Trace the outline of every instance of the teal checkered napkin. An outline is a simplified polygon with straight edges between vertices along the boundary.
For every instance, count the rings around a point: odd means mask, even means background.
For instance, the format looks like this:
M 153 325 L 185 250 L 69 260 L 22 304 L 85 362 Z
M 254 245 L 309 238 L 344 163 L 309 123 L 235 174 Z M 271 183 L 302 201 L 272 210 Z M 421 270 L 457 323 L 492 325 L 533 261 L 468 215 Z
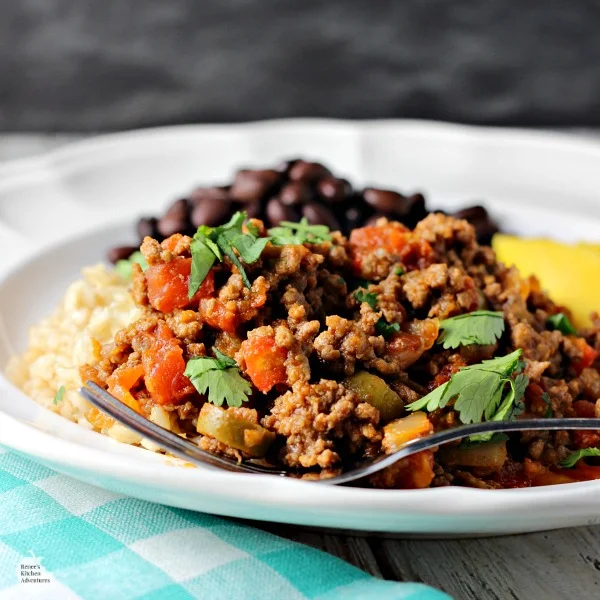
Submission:
M 0 448 L 0 598 L 57 600 L 84 599 L 128 599 L 161 600 L 198 598 L 210 600 L 371 599 L 449 600 L 447 595 L 421 584 L 389 582 L 377 579 L 339 559 L 317 550 L 229 520 L 125 497 L 81 483 Z

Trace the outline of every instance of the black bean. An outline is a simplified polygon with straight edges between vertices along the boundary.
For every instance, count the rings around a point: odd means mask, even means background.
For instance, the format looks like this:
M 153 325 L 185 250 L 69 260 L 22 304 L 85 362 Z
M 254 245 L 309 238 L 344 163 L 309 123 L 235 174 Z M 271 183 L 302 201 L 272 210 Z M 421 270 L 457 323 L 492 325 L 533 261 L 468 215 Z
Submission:
M 318 181 L 318 180 L 331 175 L 330 171 L 320 163 L 309 162 L 301 160 L 298 160 L 290 169 L 288 175 L 290 180 L 295 181 L 303 181 L 309 183 Z
M 229 195 L 228 188 L 224 187 L 202 187 L 194 189 L 190 196 L 190 201 L 193 206 L 204 201 L 209 200 L 220 202 L 225 202 L 229 201 Z
M 279 198 L 282 203 L 287 206 L 292 206 L 302 204 L 310 201 L 312 196 L 310 188 L 304 183 L 300 181 L 293 181 L 283 186 L 279 194 Z
M 190 204 L 187 199 L 183 198 L 184 199 L 179 199 L 172 203 L 167 209 L 164 216 L 171 217 L 175 217 L 185 219 L 188 217 L 190 209 Z
M 278 182 L 280 178 L 280 174 L 274 170 L 241 170 L 236 173 L 235 178 L 230 190 L 231 199 L 241 202 L 252 202 L 259 201 L 264 198 L 267 194 Z
M 482 206 L 478 205 L 473 205 L 475 206 L 466 207 L 454 213 L 455 218 L 464 219 L 468 221 L 475 219 L 488 219 L 488 213 L 486 209 Z
M 289 159 L 282 162 L 278 164 L 275 168 L 276 171 L 280 173 L 287 174 L 293 165 L 299 161 L 300 159 L 295 158 L 297 159 Z
M 166 213 L 158 222 L 158 231 L 165 239 L 176 233 L 185 233 L 189 231 L 190 223 L 187 216 L 174 214 L 170 215 Z
M 110 262 L 114 264 L 120 260 L 125 260 L 131 256 L 135 252 L 139 250 L 139 247 L 133 246 L 120 246 L 118 247 L 114 247 L 108 250 L 107 254 L 107 258 Z
M 156 237 L 158 234 L 157 223 L 157 219 L 153 217 L 143 217 L 138 220 L 136 228 L 137 235 L 138 235 L 140 240 L 143 240 L 146 236 L 152 237 Z
M 474 228 L 477 240 L 480 244 L 489 245 L 494 234 L 498 232 L 499 230 L 496 224 L 490 218 L 486 218 L 482 219 L 475 219 L 470 221 Z
M 327 226 L 332 230 L 339 230 L 341 225 L 331 210 L 324 206 L 314 203 L 310 203 L 302 206 L 302 215 L 307 219 L 310 224 L 322 224 Z
M 320 197 L 324 200 L 333 203 L 340 202 L 344 200 L 351 194 L 352 190 L 351 186 L 347 180 L 333 177 L 327 177 L 320 180 L 317 184 L 317 191 Z
M 248 218 L 261 218 L 261 202 L 255 202 L 253 203 L 248 203 L 241 205 L 237 205 L 240 206 L 236 208 L 231 212 L 235 212 L 235 210 L 246 210 Z
M 428 212 L 426 206 L 425 199 L 423 195 L 419 193 L 416 193 L 406 197 L 410 207 L 408 215 L 405 219 L 405 224 L 413 229 L 416 225 L 416 224 L 427 216 Z
M 349 233 L 353 229 L 362 225 L 374 212 L 373 208 L 369 205 L 365 203 L 363 197 L 356 195 L 350 199 L 348 203 L 349 207 L 345 211 L 345 218 L 347 225 L 347 229 L 346 233 Z M 335 209 L 341 206 L 339 205 L 335 205 Z M 341 204 L 342 207 L 347 205 Z
M 368 188 L 363 191 L 363 196 L 366 202 L 378 211 L 395 214 L 401 217 L 407 215 L 410 210 L 410 204 L 405 196 L 393 191 L 373 188 Z
M 297 221 L 299 216 L 296 210 L 292 207 L 282 204 L 280 200 L 276 198 L 273 198 L 267 203 L 265 211 L 270 227 L 278 226 L 281 221 Z
M 219 225 L 227 221 L 231 211 L 231 203 L 228 199 L 221 200 L 207 198 L 200 200 L 196 200 L 191 215 L 191 219 L 192 225 L 196 228 L 202 225 L 215 226 Z

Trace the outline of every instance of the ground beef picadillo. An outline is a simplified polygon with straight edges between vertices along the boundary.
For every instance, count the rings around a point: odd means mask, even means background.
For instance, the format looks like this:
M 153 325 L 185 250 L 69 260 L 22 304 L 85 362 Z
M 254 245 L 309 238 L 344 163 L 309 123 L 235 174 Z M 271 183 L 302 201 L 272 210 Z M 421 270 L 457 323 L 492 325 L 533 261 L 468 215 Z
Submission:
M 169 413 L 172 429 L 197 441 L 205 449 L 243 459 L 253 456 L 247 447 L 197 433 L 198 419 L 209 408 L 249 426 L 244 436 L 270 440 L 265 459 L 288 469 L 295 476 L 310 478 L 329 477 L 350 468 L 356 460 L 393 450 L 387 425 L 407 416 L 403 408 L 445 382 L 462 367 L 521 349 L 529 382 L 524 397 L 524 416 L 587 417 L 600 416 L 600 374 L 594 361 L 600 348 L 600 324 L 571 336 L 547 329 L 548 316 L 567 310 L 552 303 L 534 278 L 522 279 L 517 271 L 498 262 L 491 248 L 478 244 L 473 227 L 467 221 L 440 214 L 430 214 L 413 228 L 382 218 L 376 224 L 353 230 L 348 238 L 336 231 L 323 243 L 265 247 L 258 261 L 244 266 L 252 286 L 246 287 L 236 267 L 228 259 L 216 264 L 191 300 L 187 294 L 191 266 L 190 237 L 177 233 L 161 242 L 146 236 L 140 249 L 149 266 L 145 272 L 135 263 L 131 294 L 145 313 L 139 320 L 117 334 L 113 342 L 98 350 L 98 361 L 81 367 L 83 380 L 94 380 L 148 418 L 156 406 Z M 573 469 L 567 473 L 558 465 L 573 450 L 596 446 L 600 441 L 598 431 L 513 433 L 508 440 L 494 441 L 490 460 L 473 460 L 473 448 L 462 459 L 459 445 L 417 454 L 372 477 L 365 485 L 389 488 L 416 488 L 454 484 L 490 488 L 519 487 L 573 481 Z M 214 348 L 232 359 L 253 390 L 242 408 L 212 407 L 184 374 L 187 362 L 194 357 L 213 356 Z M 503 312 L 506 328 L 496 344 L 445 349 L 437 342 L 440 320 L 481 309 Z M 395 398 L 393 418 L 377 409 L 349 378 L 364 372 Z M 427 432 L 461 424 L 451 405 L 414 419 Z M 263 223 L 254 219 L 255 230 L 265 236 Z M 363 302 L 357 298 L 356 289 L 361 289 Z M 363 301 L 365 293 L 377 302 Z M 592 478 L 590 468 L 581 476 Z

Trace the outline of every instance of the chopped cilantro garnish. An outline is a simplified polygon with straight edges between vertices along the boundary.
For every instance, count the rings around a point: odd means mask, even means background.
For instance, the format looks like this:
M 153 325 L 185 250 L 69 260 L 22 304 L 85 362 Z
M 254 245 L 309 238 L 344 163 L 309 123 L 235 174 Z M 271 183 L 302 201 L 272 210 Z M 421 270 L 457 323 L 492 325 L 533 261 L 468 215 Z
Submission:
M 273 244 L 278 246 L 287 245 L 298 245 L 306 243 L 321 243 L 332 239 L 327 226 L 323 225 L 311 225 L 306 218 L 302 218 L 300 222 L 296 223 L 286 221 L 282 221 L 279 226 L 269 229 L 268 233 L 272 240 Z
M 232 216 L 229 222 L 224 225 L 214 228 L 206 226 L 200 226 L 195 234 L 191 245 L 192 265 L 189 283 L 188 296 L 192 298 L 206 277 L 216 260 L 222 261 L 225 254 L 237 268 L 246 287 L 250 289 L 251 285 L 241 261 L 247 264 L 251 264 L 257 261 L 266 245 L 270 241 L 269 237 L 258 237 L 258 229 L 252 226 L 248 228 L 248 234 L 241 229 L 247 217 L 246 211 L 238 212 Z
M 462 368 L 452 376 L 450 380 L 437 388 L 419 400 L 410 404 L 406 408 L 411 411 L 426 409 L 428 413 L 445 407 L 451 400 L 455 400 L 454 409 L 458 412 L 461 422 L 468 424 L 484 420 L 504 420 L 512 417 L 512 410 L 516 402 L 520 401 L 529 380 L 523 374 L 514 380 L 510 377 L 520 365 L 521 350 L 517 349 L 510 354 Z
M 387 339 L 392 335 L 400 330 L 400 325 L 397 323 L 388 323 L 383 316 L 375 323 L 375 329 L 377 333 Z M 354 292 L 354 296 L 357 301 L 361 303 L 366 302 L 373 310 L 377 310 L 377 295 L 373 292 L 367 292 L 363 289 L 359 289 Z M 365 281 L 365 285 L 360 287 L 366 287 L 370 284 Z
M 60 386 L 56 392 L 54 397 L 53 402 L 54 405 L 58 405 L 63 400 L 66 390 L 64 384 L 63 386 Z
M 372 292 L 367 292 L 361 289 L 360 289 L 356 291 L 355 290 L 354 295 L 355 299 L 360 303 L 366 302 L 374 311 L 377 307 L 377 295 Z
M 553 410 L 550 398 L 548 393 L 544 392 L 541 397 L 542 399 L 545 403 L 547 407 L 544 416 L 546 418 L 551 418 L 553 415 Z
M 396 267 L 395 272 L 396 275 L 398 276 L 402 276 L 405 272 L 405 270 L 401 267 Z
M 559 464 L 563 467 L 570 468 L 574 467 L 579 460 L 583 458 L 590 457 L 600 457 L 600 448 L 585 448 L 573 452 Z
M 138 263 L 144 271 L 148 268 L 148 265 L 146 259 L 140 251 L 136 251 L 127 259 L 120 260 L 116 262 L 115 267 L 116 272 L 124 279 L 129 281 L 132 277 L 132 267 L 133 263 Z
M 461 345 L 468 345 L 472 344 L 485 345 L 492 344 L 502 335 L 505 325 L 502 312 L 496 312 L 484 310 L 459 315 L 448 319 L 441 320 L 440 325 L 441 334 L 436 342 L 443 344 L 444 349 L 456 348 Z
M 375 331 L 387 339 L 395 333 L 400 331 L 400 325 L 397 323 L 389 323 L 382 317 L 375 325 Z
M 576 329 L 572 324 L 567 316 L 563 313 L 557 313 L 548 317 L 547 322 L 549 326 L 553 329 L 558 330 L 565 335 L 573 335 L 577 333 Z
M 189 378 L 196 389 L 200 394 L 207 395 L 207 400 L 219 407 L 226 401 L 229 407 L 239 407 L 247 400 L 251 390 L 250 383 L 241 376 L 235 361 L 213 348 L 214 353 L 216 358 L 206 357 L 193 358 L 188 361 L 184 374 Z

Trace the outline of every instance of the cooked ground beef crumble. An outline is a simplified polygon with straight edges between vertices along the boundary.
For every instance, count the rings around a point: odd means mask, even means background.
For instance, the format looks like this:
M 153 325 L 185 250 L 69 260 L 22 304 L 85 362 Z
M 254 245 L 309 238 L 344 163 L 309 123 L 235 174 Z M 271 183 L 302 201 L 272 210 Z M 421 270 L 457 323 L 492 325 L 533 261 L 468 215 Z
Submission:
M 491 247 L 478 245 L 473 227 L 467 221 L 432 213 L 410 230 L 401 224 L 380 219 L 377 224 L 352 231 L 348 239 L 336 231 L 328 242 L 278 246 L 268 243 L 255 263 L 244 265 L 251 285 L 247 288 L 237 267 L 227 258 L 216 264 L 191 300 L 187 295 L 191 264 L 190 237 L 178 233 L 161 242 L 147 237 L 140 248 L 150 268 L 133 267 L 132 295 L 144 315 L 100 349 L 97 362 L 81 367 L 83 381 L 92 379 L 147 416 L 158 405 L 177 417 L 176 430 L 197 441 L 202 448 L 241 459 L 252 457 L 251 444 L 233 447 L 208 435 L 198 435 L 197 428 L 207 402 L 183 373 L 188 360 L 213 354 L 213 348 L 233 360 L 252 389 L 243 408 L 219 408 L 237 423 L 251 423 L 255 437 L 264 429 L 273 437 L 264 458 L 304 478 L 328 477 L 347 469 L 357 460 L 391 450 L 388 423 L 360 391 L 348 384 L 349 378 L 364 372 L 396 398 L 396 419 L 407 416 L 404 407 L 449 380 L 462 367 L 521 349 L 528 382 L 524 398 L 523 416 L 600 416 L 600 374 L 594 364 L 600 345 L 600 324 L 571 336 L 547 328 L 548 316 L 567 310 L 552 303 L 534 278 L 522 279 L 517 271 L 497 261 Z M 494 460 L 484 465 L 468 464 L 455 451 L 427 451 L 404 460 L 371 478 L 365 485 L 388 488 L 415 488 L 456 484 L 492 489 L 543 484 L 560 471 L 559 464 L 572 450 L 594 446 L 600 441 L 598 432 L 557 432 L 518 433 L 495 443 Z M 445 349 L 437 343 L 441 320 L 482 309 L 503 312 L 506 328 L 497 343 Z M 438 430 L 461 424 L 451 404 L 426 416 L 427 427 Z M 357 288 L 377 301 L 358 301 Z M 265 236 L 264 224 L 254 220 L 255 231 Z

